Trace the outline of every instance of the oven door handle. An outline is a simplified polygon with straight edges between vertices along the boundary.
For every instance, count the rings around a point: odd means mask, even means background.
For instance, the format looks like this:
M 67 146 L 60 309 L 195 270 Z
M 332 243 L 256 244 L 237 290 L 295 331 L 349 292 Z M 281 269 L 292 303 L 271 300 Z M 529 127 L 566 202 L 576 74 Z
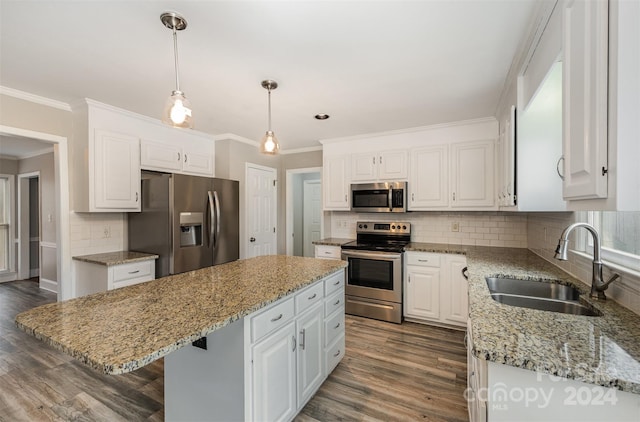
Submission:
M 342 255 L 347 257 L 362 258 L 380 259 L 393 260 L 401 260 L 401 253 L 392 254 L 388 254 L 375 252 L 371 252 L 361 251 L 353 252 L 342 250 Z

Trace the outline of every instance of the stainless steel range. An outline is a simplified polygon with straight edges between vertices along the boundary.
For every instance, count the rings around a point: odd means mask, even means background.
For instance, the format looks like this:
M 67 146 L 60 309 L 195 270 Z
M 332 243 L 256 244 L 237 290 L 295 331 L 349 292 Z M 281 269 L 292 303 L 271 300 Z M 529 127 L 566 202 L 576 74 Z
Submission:
M 402 323 L 402 273 L 403 269 L 402 254 L 404 248 L 410 241 L 411 223 L 401 222 L 357 222 L 357 240 L 346 244 L 342 245 L 342 259 L 347 260 L 349 264 L 347 272 L 346 297 L 346 313 L 397 323 Z

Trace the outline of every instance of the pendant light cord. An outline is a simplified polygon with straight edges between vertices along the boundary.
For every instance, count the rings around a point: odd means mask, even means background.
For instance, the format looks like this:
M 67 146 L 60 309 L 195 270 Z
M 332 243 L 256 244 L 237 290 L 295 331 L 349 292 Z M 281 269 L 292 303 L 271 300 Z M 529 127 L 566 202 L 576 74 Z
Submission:
M 179 74 L 178 57 L 177 36 L 176 28 L 174 24 L 173 29 L 174 53 L 175 67 L 176 87 L 176 91 L 180 92 L 179 81 Z
M 268 128 L 270 132 L 271 130 L 271 89 L 268 89 Z

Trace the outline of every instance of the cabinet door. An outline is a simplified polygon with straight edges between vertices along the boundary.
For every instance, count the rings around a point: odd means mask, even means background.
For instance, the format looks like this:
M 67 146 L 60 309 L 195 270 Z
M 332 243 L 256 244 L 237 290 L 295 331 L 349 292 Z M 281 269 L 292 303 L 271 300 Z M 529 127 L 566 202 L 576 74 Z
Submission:
M 140 146 L 139 139 L 135 137 L 96 129 L 94 136 L 93 163 L 94 169 L 93 180 L 95 209 L 106 210 L 140 211 L 139 195 L 140 183 Z
M 465 326 L 468 318 L 468 298 L 467 281 L 462 274 L 462 270 L 466 267 L 466 259 L 462 257 L 451 256 L 446 258 L 446 270 L 447 276 L 442 285 L 441 292 L 441 314 L 442 322 Z
M 347 155 L 341 156 L 325 157 L 323 166 L 324 198 L 324 203 L 323 205 L 325 210 L 350 210 L 350 205 L 349 197 L 350 191 L 349 166 L 348 160 L 351 158 Z
M 324 301 L 315 305 L 311 308 L 301 317 L 297 321 L 298 346 L 297 365 L 297 391 L 298 405 L 300 406 L 308 400 L 322 383 L 323 379 L 323 362 L 324 356 L 323 352 L 324 348 L 322 332 L 323 328 L 323 315 Z
M 399 180 L 406 180 L 408 175 L 407 164 L 407 151 L 388 151 L 377 154 L 378 172 L 378 178 L 380 181 Z
M 174 171 L 175 170 L 181 170 L 183 158 L 181 148 L 173 145 L 151 141 L 143 139 L 141 142 L 141 158 L 141 167 L 145 169 Z
M 440 315 L 439 304 L 440 299 L 439 290 L 441 272 L 439 268 L 435 268 L 412 266 L 407 266 L 407 280 L 405 292 L 405 316 L 410 317 L 434 319 L 439 319 Z
M 570 199 L 607 198 L 607 174 L 603 170 L 607 168 L 608 41 L 608 1 L 577 1 L 569 0 L 563 4 L 563 151 L 565 161 L 563 191 L 563 198 Z
M 296 412 L 296 350 L 297 346 L 295 324 L 292 322 L 255 345 L 252 349 L 253 364 L 252 407 L 253 421 L 287 421 L 292 419 Z
M 378 180 L 377 167 L 378 154 L 365 153 L 367 154 L 353 154 L 351 157 L 351 180 L 354 182 L 372 182 Z
M 182 168 L 184 172 L 203 176 L 214 177 L 214 162 L 213 141 L 195 139 L 197 140 L 186 141 L 183 146 L 183 153 Z
M 451 145 L 452 163 L 452 197 L 451 208 L 493 208 L 495 204 L 495 191 L 494 140 L 487 140 L 464 143 L 455 143 Z
M 409 181 L 408 185 L 409 193 L 409 210 L 417 210 L 447 207 L 449 203 L 448 198 L 448 152 L 446 144 L 437 146 L 429 147 L 412 150 L 411 155 L 411 164 Z

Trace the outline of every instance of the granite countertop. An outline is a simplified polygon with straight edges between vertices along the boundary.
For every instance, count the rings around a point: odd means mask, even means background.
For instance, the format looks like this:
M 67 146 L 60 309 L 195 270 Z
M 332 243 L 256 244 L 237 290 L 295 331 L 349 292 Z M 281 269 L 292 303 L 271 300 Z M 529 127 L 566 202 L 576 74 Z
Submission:
M 162 278 L 144 283 L 61 302 L 44 305 L 16 315 L 16 323 L 19 328 L 61 351 L 106 374 L 118 374 L 133 371 L 247 315 L 346 266 L 344 261 L 274 255 L 247 259 Z
M 473 338 L 472 350 L 474 355 L 485 360 L 577 380 L 633 393 L 640 394 L 640 316 L 610 300 L 596 301 L 588 298 L 589 287 L 527 249 L 412 243 L 404 250 L 466 254 L 469 276 L 469 315 L 472 324 Z M 598 317 L 591 317 L 536 310 L 500 304 L 492 299 L 485 281 L 486 276 L 512 276 L 519 279 L 542 280 L 554 280 L 577 287 L 582 293 L 581 300 L 604 314 Z
M 154 260 L 160 257 L 158 255 L 132 251 L 119 251 L 115 252 L 111 252 L 79 256 L 74 256 L 73 259 L 75 260 L 107 266 L 119 265 L 123 264 L 148 260 Z
M 356 239 L 340 238 L 326 238 L 315 241 L 313 241 L 312 244 L 317 245 L 337 246 L 341 246 L 347 243 L 354 241 Z

